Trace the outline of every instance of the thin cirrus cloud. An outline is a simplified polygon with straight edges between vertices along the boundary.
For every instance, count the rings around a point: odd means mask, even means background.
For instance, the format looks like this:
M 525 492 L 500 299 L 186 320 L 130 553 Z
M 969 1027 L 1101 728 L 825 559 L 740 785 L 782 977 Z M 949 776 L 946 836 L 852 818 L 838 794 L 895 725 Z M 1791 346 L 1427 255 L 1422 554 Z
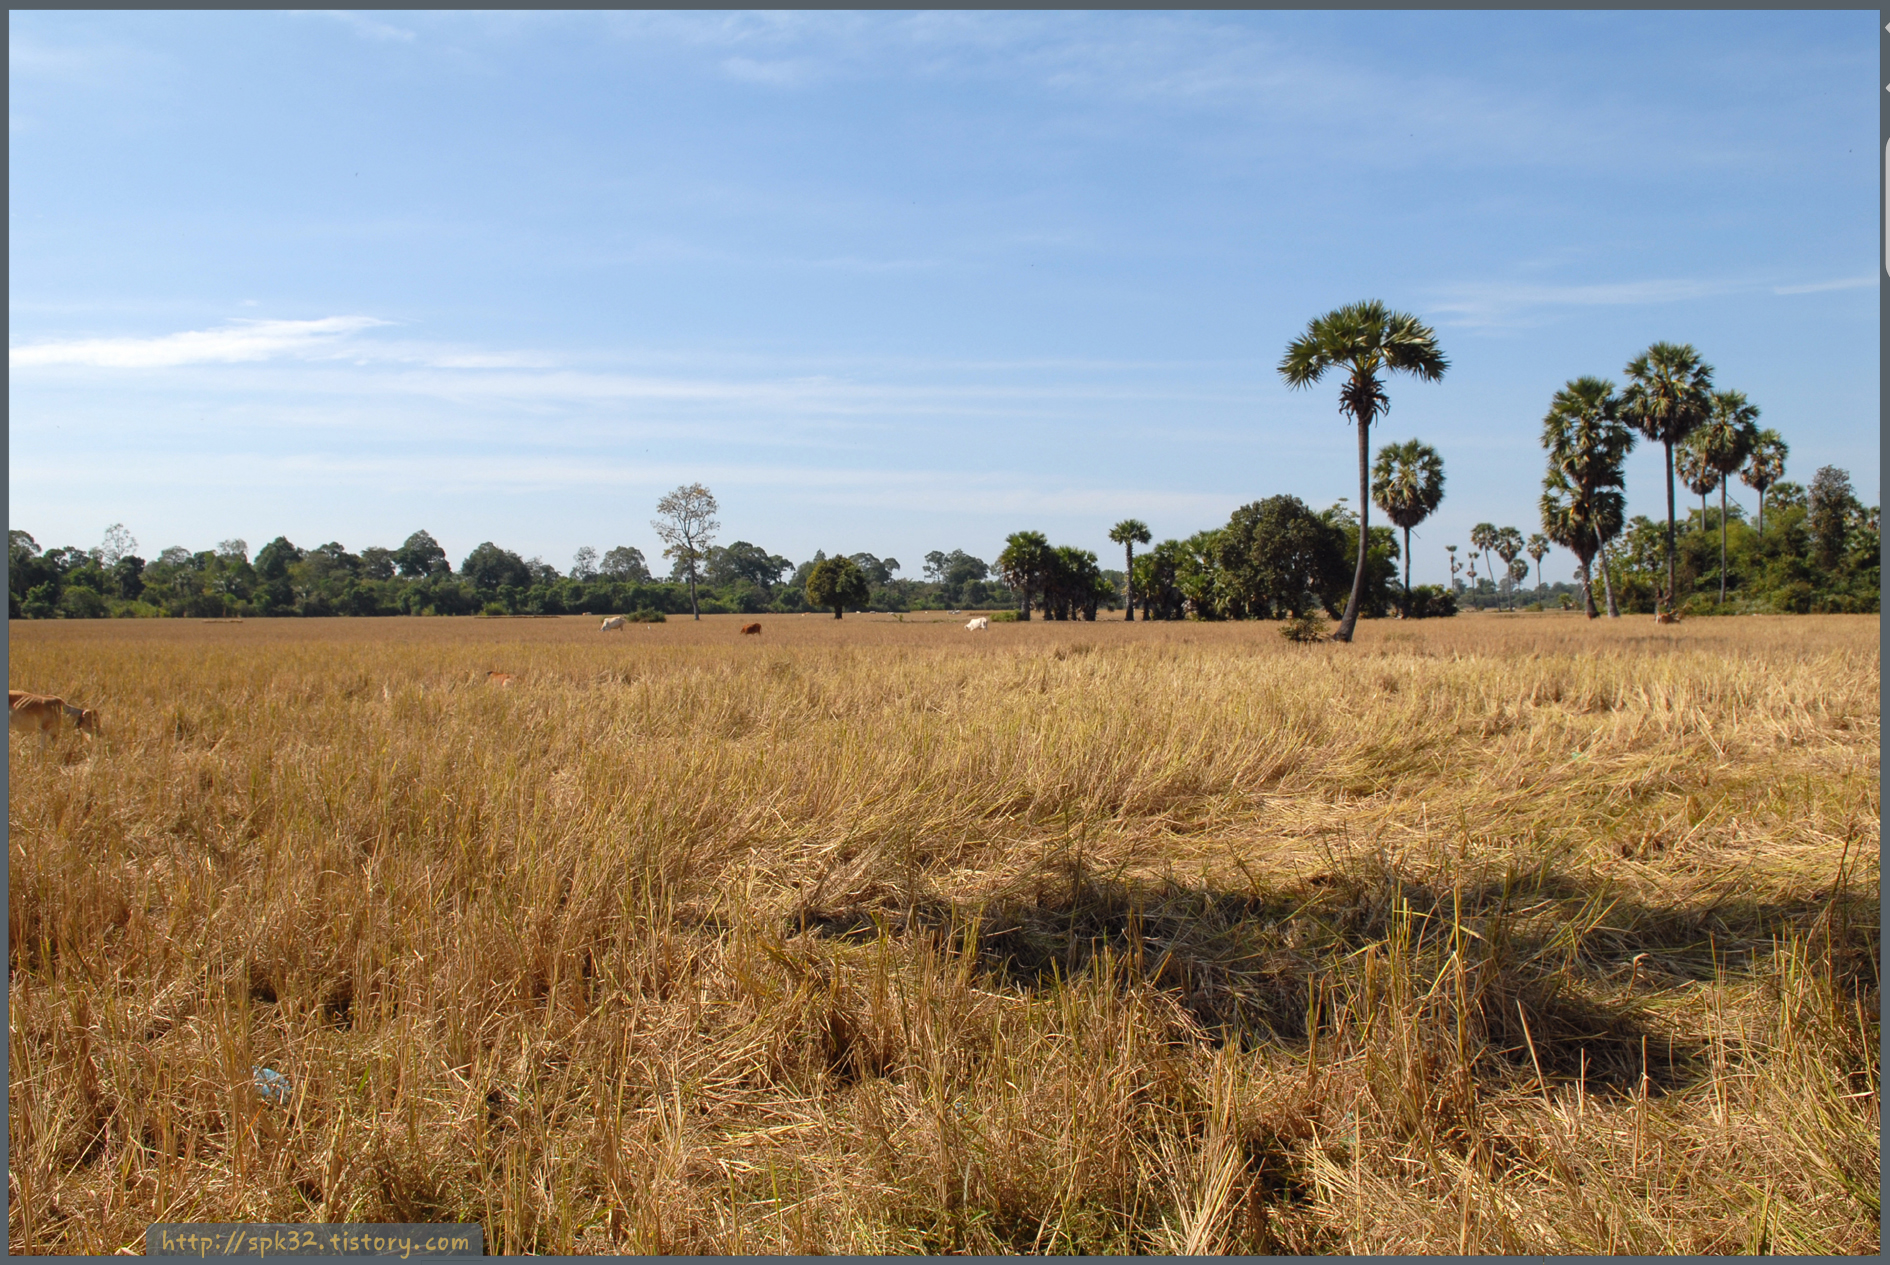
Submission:
M 1767 286 L 1748 280 L 1649 279 L 1645 281 L 1558 285 L 1499 283 L 1465 285 L 1445 288 L 1427 309 L 1459 327 L 1488 328 L 1534 324 L 1548 308 L 1638 306 L 1692 301 L 1735 294 L 1765 292 L 1780 296 L 1828 292 L 1875 285 L 1874 279 L 1869 276 L 1800 284 Z
M 200 364 L 251 362 L 287 356 L 309 357 L 337 354 L 345 340 L 365 329 L 392 323 L 369 316 L 338 316 L 307 320 L 271 320 L 239 321 L 218 329 L 187 331 L 147 338 L 103 338 L 47 341 L 9 348 L 9 365 L 13 369 L 55 366 L 84 366 L 106 368 L 166 368 Z

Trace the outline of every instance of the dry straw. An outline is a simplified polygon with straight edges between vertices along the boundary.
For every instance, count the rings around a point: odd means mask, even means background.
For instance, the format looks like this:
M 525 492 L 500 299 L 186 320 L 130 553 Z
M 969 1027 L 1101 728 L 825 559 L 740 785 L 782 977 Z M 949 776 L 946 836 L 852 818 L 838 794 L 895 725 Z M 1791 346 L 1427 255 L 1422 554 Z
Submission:
M 1872 1252 L 1878 1243 L 1878 620 L 1870 617 L 1609 622 L 1483 615 L 1425 624 L 1364 623 L 1354 646 L 1287 644 L 1268 625 L 1013 624 L 765 617 L 760 639 L 717 617 L 600 635 L 590 619 L 16 623 L 10 682 L 101 708 L 103 735 L 10 747 L 10 1250 L 108 1253 L 137 1244 L 150 1221 L 477 1221 L 502 1252 Z M 280 1106 L 253 1091 L 254 1066 L 287 1074 L 294 1091 Z

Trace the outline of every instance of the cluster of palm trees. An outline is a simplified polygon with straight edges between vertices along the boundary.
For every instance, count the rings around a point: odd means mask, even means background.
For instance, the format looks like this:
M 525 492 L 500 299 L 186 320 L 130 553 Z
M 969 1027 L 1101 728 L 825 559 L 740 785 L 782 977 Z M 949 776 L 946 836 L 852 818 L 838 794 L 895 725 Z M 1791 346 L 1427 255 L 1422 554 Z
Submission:
M 1020 596 L 1019 618 L 1028 621 L 1034 599 L 1047 620 L 1095 619 L 1099 606 L 1114 597 L 1114 588 L 1103 575 L 1094 552 L 1070 546 L 1051 546 L 1042 532 L 1020 531 L 1008 536 L 1005 549 L 997 558 L 997 566 L 1009 587 Z M 1147 541 L 1147 530 L 1144 526 L 1141 540 Z
M 1575 553 L 1587 615 L 1598 617 L 1591 581 L 1592 562 L 1599 556 L 1608 614 L 1619 615 L 1607 566 L 1607 544 L 1620 533 L 1625 523 L 1624 461 L 1639 436 L 1664 446 L 1668 505 L 1665 539 L 1666 587 L 1656 600 L 1657 610 L 1671 610 L 1676 594 L 1675 474 L 1703 499 L 1716 487 L 1721 493 L 1720 602 L 1726 595 L 1725 483 L 1734 473 L 1760 493 L 1760 522 L 1762 530 L 1764 492 L 1781 478 L 1788 449 L 1776 432 L 1757 428 L 1758 410 L 1741 391 L 1714 389 L 1712 368 L 1691 345 L 1657 342 L 1626 365 L 1627 387 L 1617 393 L 1614 382 L 1590 375 L 1572 380 L 1556 393 L 1543 423 L 1542 443 L 1549 456 L 1540 507 L 1549 539 Z

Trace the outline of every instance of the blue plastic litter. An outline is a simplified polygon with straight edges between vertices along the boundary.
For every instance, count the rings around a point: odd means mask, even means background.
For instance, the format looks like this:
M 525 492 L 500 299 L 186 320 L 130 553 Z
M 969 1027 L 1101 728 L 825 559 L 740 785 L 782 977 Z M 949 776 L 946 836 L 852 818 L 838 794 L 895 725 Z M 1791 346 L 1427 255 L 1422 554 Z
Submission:
M 292 1086 L 289 1078 L 283 1074 L 272 1069 L 256 1066 L 252 1066 L 253 1085 L 258 1094 L 264 1101 L 277 1105 L 285 1105 L 289 1099 Z

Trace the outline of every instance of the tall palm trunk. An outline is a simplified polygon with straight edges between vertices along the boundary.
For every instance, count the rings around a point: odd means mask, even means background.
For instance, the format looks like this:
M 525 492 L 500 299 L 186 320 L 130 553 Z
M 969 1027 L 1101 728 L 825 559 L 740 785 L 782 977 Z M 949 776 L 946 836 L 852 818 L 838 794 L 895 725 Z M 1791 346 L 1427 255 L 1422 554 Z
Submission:
M 1723 605 L 1726 596 L 1727 580 L 1726 574 L 1727 536 L 1726 520 L 1727 510 L 1725 481 L 1722 477 L 1720 488 L 1721 511 L 1720 532 L 1721 555 L 1720 560 L 1720 584 L 1719 603 Z
M 1351 642 L 1362 603 L 1368 549 L 1370 496 L 1369 485 L 1369 426 L 1372 413 L 1362 409 L 1357 419 L 1359 462 L 1360 509 L 1359 518 L 1359 540 L 1354 583 L 1338 629 L 1331 635 L 1336 642 Z
M 1600 561 L 1607 612 L 1610 618 L 1619 618 L 1620 614 L 1612 588 L 1610 568 L 1604 542 L 1597 531 L 1598 556 Z
M 1409 540 L 1411 527 L 1404 527 L 1404 555 L 1403 614 L 1405 618 L 1409 619 L 1410 601 L 1410 577 L 1411 555 Z
M 1592 619 L 1599 618 L 1599 612 L 1594 601 L 1589 559 L 1579 559 L 1579 577 L 1583 596 L 1584 610 L 1587 618 Z
M 1125 620 L 1132 623 L 1135 618 L 1135 603 L 1133 583 L 1133 542 L 1125 542 Z M 1146 623 L 1146 610 L 1143 616 Z
M 1664 441 L 1666 463 L 1667 505 L 1668 510 L 1666 540 L 1667 585 L 1666 598 L 1669 612 L 1673 612 L 1676 595 L 1675 480 L 1672 440 Z

